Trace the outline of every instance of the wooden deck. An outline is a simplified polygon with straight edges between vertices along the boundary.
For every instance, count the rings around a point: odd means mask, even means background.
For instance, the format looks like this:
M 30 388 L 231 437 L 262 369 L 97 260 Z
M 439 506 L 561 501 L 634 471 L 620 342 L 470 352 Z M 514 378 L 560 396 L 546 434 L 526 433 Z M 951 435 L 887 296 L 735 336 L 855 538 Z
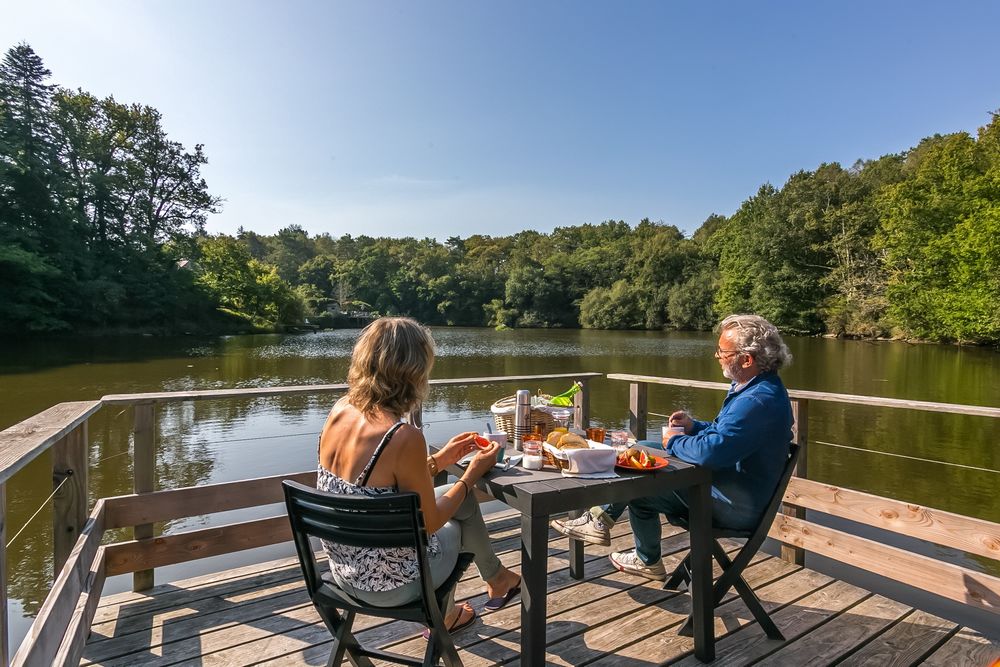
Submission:
M 325 665 L 330 649 L 330 636 L 308 601 L 296 560 L 286 559 L 155 587 L 148 594 L 124 593 L 101 599 L 81 665 Z M 717 665 L 893 665 L 988 666 L 1000 658 L 1000 633 L 991 640 L 955 623 L 761 553 L 744 574 L 788 639 L 784 643 L 766 639 L 738 597 L 732 595 L 716 612 Z M 587 547 L 586 579 L 577 582 L 568 576 L 567 540 L 550 532 L 547 665 L 633 667 L 666 664 L 696 665 L 692 640 L 675 634 L 688 609 L 688 596 L 615 571 L 605 556 L 612 551 L 633 546 L 627 520 L 615 527 L 611 548 Z M 471 627 L 455 635 L 465 665 L 519 664 L 520 607 L 516 604 L 482 617 Z M 419 657 L 425 645 L 417 625 L 362 617 L 355 626 L 359 639 Z M 509 511 L 488 518 L 496 549 L 506 566 L 519 566 L 519 518 Z M 478 611 L 485 600 L 482 584 L 473 567 L 458 587 L 457 598 L 469 600 Z M 664 556 L 668 569 L 685 553 L 686 535 L 665 526 Z

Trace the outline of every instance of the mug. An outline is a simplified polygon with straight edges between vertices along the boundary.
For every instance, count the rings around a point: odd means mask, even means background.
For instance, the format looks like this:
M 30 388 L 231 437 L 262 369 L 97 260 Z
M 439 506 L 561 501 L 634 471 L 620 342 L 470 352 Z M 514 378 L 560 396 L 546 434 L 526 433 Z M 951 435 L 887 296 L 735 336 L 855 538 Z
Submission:
M 500 446 L 497 453 L 497 459 L 498 463 L 502 463 L 504 461 L 505 451 L 508 441 L 506 433 L 502 432 L 493 433 L 483 432 L 483 437 L 494 442 L 497 442 Z

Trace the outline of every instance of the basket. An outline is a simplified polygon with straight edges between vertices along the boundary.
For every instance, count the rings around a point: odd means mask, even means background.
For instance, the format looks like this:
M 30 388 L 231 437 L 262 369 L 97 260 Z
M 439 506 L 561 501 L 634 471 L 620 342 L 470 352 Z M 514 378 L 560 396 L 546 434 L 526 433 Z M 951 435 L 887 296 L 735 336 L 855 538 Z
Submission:
M 496 401 L 490 408 L 497 426 L 497 430 L 508 434 L 513 441 L 514 434 L 514 419 L 516 403 L 516 396 L 512 395 Z M 548 434 L 556 424 L 555 420 L 551 414 L 545 410 L 537 407 L 532 407 L 530 415 L 528 432 L 536 425 L 541 425 L 543 436 Z
M 559 470 L 574 474 L 587 474 L 608 472 L 613 469 L 617 455 L 613 448 L 603 444 L 590 441 L 588 449 L 580 449 L 560 450 L 555 446 L 547 444 L 543 445 L 544 457 L 546 463 L 556 466 Z

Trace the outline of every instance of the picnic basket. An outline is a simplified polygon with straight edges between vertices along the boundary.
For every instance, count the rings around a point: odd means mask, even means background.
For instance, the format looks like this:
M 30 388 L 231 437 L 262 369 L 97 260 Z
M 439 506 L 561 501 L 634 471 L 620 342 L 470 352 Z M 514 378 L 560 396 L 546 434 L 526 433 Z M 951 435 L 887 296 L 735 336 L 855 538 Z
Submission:
M 506 433 L 513 439 L 514 435 L 514 418 L 516 402 L 516 396 L 512 395 L 500 399 L 493 404 L 490 409 L 497 426 L 497 430 Z M 543 435 L 548 434 L 556 424 L 555 420 L 551 414 L 545 409 L 533 405 L 530 415 L 530 422 L 528 432 L 536 425 L 541 425 Z

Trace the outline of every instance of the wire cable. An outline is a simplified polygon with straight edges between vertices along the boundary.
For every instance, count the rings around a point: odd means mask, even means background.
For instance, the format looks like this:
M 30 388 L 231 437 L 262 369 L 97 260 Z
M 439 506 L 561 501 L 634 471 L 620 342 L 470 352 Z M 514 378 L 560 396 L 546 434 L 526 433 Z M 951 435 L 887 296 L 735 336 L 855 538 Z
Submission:
M 838 448 L 847 449 L 871 454 L 875 454 L 906 459 L 929 463 L 955 467 L 984 472 L 1000 474 L 1000 471 L 981 467 L 930 459 L 902 454 L 873 450 L 833 443 L 815 440 L 812 443 Z
M 62 487 L 70 477 L 72 475 L 67 475 L 53 491 L 50 495 L 38 508 L 35 512 L 6 544 L 6 548 L 9 548 L 27 527 L 38 515 L 41 511 Z

